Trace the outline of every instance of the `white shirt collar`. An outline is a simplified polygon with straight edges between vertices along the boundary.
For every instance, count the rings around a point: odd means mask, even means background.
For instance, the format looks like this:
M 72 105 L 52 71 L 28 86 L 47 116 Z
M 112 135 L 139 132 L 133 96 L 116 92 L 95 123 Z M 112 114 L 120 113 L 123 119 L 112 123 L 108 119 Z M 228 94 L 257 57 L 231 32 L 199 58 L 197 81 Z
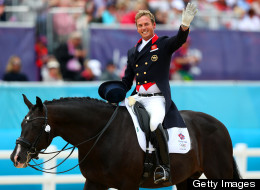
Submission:
M 139 53 L 143 48 L 155 35 L 153 37 L 146 41 L 147 40 L 142 39 L 142 43 L 139 45 L 138 49 Z

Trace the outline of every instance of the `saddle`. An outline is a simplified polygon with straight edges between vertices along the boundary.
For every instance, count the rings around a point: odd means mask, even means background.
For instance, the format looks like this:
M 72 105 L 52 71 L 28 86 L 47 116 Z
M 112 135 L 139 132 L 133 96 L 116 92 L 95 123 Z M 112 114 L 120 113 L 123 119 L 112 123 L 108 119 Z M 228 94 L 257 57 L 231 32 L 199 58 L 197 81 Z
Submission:
M 136 101 L 133 107 L 135 113 L 137 117 L 137 119 L 141 129 L 145 134 L 146 138 L 146 142 L 149 143 L 150 138 L 151 139 L 150 122 L 150 117 L 148 113 L 145 108 L 140 102 Z M 166 128 L 164 131 L 166 135 L 167 139 L 168 140 L 169 140 L 169 136 Z
M 152 142 L 155 142 L 154 138 L 155 139 L 156 138 L 152 132 L 151 134 L 150 127 L 150 117 L 148 113 L 145 108 L 140 102 L 136 101 L 133 107 L 135 113 L 141 129 L 145 134 L 146 140 L 146 150 L 144 163 L 144 167 L 142 179 L 140 182 L 140 185 L 144 183 L 144 181 L 152 176 L 153 176 L 154 171 L 155 171 L 158 160 L 158 156 L 156 153 L 156 151 L 149 149 L 149 142 L 155 146 L 157 146 Z M 169 140 L 169 138 L 167 130 L 165 128 L 165 133 L 167 137 L 167 140 Z M 157 148 L 159 147 L 154 147 Z
M 150 130 L 150 117 L 148 113 L 144 107 L 140 102 L 136 101 L 133 107 L 134 109 L 134 111 L 137 117 L 137 119 L 139 123 L 141 130 L 145 133 L 146 139 L 146 143 L 149 143 L 151 133 Z

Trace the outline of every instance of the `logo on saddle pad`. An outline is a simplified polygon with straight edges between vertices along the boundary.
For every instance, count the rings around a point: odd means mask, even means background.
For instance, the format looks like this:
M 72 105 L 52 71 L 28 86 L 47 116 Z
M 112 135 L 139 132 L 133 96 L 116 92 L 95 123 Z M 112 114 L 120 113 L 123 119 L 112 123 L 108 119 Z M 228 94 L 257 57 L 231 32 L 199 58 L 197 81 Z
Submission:
M 185 138 L 185 136 L 181 133 L 178 135 L 181 140 L 184 140 Z

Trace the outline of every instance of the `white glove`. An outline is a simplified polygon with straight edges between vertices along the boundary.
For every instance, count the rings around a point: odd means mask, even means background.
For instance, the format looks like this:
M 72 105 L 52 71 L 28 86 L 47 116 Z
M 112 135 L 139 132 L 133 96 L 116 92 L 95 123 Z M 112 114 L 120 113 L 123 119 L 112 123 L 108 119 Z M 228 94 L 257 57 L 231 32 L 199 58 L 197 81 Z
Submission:
M 134 105 L 136 102 L 137 101 L 133 98 L 135 97 L 129 96 L 128 99 L 128 104 L 130 107 Z
M 198 10 L 195 4 L 193 3 L 188 3 L 187 7 L 185 7 L 187 8 L 183 10 L 182 15 L 182 25 L 189 27 L 191 22 L 193 19 Z

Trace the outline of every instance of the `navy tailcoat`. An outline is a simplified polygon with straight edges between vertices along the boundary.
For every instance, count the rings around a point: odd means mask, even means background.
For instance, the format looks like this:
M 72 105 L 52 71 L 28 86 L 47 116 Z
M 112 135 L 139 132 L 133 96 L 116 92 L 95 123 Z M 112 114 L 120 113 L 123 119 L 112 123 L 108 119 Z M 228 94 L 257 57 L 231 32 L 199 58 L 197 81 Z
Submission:
M 164 128 L 179 127 L 186 127 L 184 122 L 177 108 L 171 98 L 171 94 L 169 82 L 169 72 L 172 54 L 185 43 L 189 33 L 189 30 L 184 31 L 180 28 L 176 36 L 169 37 L 165 36 L 159 37 L 156 35 L 148 42 L 140 52 L 137 50 L 142 41 L 141 38 L 138 42 L 136 46 L 128 50 L 128 59 L 124 77 L 123 76 L 122 81 L 126 86 L 128 91 L 130 90 L 133 83 L 134 78 L 136 78 L 136 84 L 139 85 L 145 84 L 151 82 L 155 82 L 165 98 L 166 102 L 166 107 L 165 105 L 166 113 L 163 124 Z M 136 94 L 136 88 L 132 93 L 132 95 Z

